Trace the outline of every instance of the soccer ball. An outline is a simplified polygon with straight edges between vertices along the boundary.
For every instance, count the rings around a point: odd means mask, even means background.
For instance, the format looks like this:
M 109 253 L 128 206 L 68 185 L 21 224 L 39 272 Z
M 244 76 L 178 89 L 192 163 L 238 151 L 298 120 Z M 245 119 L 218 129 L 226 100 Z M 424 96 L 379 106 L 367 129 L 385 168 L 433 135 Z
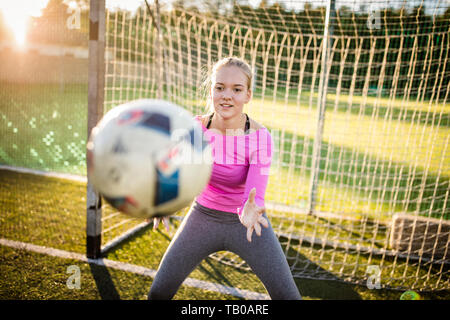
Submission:
M 416 292 L 412 290 L 407 290 L 409 291 L 405 291 L 400 297 L 400 300 L 421 300 L 421 299 L 420 295 Z
M 92 131 L 87 147 L 88 178 L 94 189 L 111 205 L 122 212 L 133 217 L 143 218 L 170 215 L 190 204 L 206 185 L 210 178 L 212 167 L 211 147 L 204 138 L 201 127 L 189 112 L 178 106 L 166 101 L 144 99 L 130 102 L 116 107 L 107 113 Z

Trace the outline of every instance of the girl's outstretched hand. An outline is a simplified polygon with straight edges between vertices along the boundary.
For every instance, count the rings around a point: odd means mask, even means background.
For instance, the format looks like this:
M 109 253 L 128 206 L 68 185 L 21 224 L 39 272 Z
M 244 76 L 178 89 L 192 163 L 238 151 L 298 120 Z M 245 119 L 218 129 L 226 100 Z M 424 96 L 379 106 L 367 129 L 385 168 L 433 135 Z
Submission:
M 259 207 L 255 202 L 256 189 L 254 188 L 250 191 L 248 199 L 243 208 L 240 218 L 241 223 L 247 228 L 247 239 L 250 243 L 253 231 L 254 230 L 259 237 L 261 234 L 261 224 L 266 228 L 269 226 L 268 221 L 263 215 L 265 211 L 265 207 Z

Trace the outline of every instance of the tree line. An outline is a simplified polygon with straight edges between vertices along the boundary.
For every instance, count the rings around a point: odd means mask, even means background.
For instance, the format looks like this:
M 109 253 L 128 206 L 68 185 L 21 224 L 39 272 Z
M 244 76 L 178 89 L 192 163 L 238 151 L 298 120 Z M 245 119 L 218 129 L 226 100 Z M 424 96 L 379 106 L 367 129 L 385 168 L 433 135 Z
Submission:
M 263 58 L 267 52 L 269 57 L 265 63 L 272 66 L 278 62 L 279 70 L 266 69 L 266 78 L 293 84 L 299 81 L 300 75 L 294 72 L 288 80 L 289 57 L 294 51 L 294 60 L 291 70 L 300 70 L 302 54 L 307 54 L 307 61 L 313 61 L 318 58 L 324 29 L 325 9 L 305 2 L 302 8 L 294 10 L 277 3 L 269 5 L 263 0 L 258 7 L 249 6 L 245 1 L 230 0 L 220 1 L 198 1 L 176 0 L 170 9 L 164 6 L 158 11 L 154 9 L 153 1 L 149 1 L 154 17 L 159 11 L 160 29 L 156 30 L 156 22 L 152 20 L 144 2 L 133 14 L 125 10 L 107 11 L 108 42 L 118 48 L 132 48 L 132 50 L 116 50 L 116 59 L 136 61 L 146 56 L 155 57 L 155 35 L 159 32 L 164 40 L 162 44 L 164 50 L 171 47 L 175 53 L 171 58 L 178 59 L 188 51 L 195 65 L 198 56 L 205 60 L 207 46 L 213 52 L 222 51 L 225 55 L 231 45 L 235 47 L 245 45 L 245 50 L 250 51 L 252 43 L 242 44 L 242 36 L 231 41 L 229 35 L 239 31 L 241 35 L 250 32 L 252 40 L 262 36 L 267 40 L 272 36 L 272 48 L 258 46 L 256 55 L 259 65 L 264 65 Z M 448 60 L 450 21 L 450 7 L 433 15 L 420 6 L 413 8 L 384 8 L 377 12 L 370 12 L 364 9 L 356 11 L 342 5 L 332 12 L 330 24 L 334 50 L 332 55 L 333 63 L 330 72 L 330 87 L 336 87 L 339 73 L 345 78 L 340 85 L 344 88 L 352 87 L 352 75 L 356 73 L 356 89 L 362 89 L 369 67 L 372 78 L 370 87 L 377 87 L 377 76 L 381 71 L 381 66 L 385 63 L 384 72 L 388 80 L 393 78 L 398 74 L 400 80 L 395 84 L 399 93 L 408 85 L 414 88 L 425 85 L 426 94 L 433 94 L 434 79 L 424 82 L 424 75 L 434 75 L 444 69 L 443 62 Z M 77 0 L 80 5 L 78 9 L 69 8 L 63 0 L 50 0 L 40 17 L 32 18 L 27 39 L 32 42 L 87 47 L 89 31 L 87 0 Z M 309 62 L 304 69 L 303 83 L 307 85 L 315 80 L 313 74 L 321 70 Z M 12 36 L 0 16 L 0 41 L 11 40 Z M 211 32 L 218 21 L 221 29 L 228 25 L 228 38 L 224 39 L 223 31 Z M 446 69 L 441 87 L 445 89 L 449 79 L 450 64 Z M 393 81 L 385 81 L 382 89 L 387 92 L 392 89 Z M 414 80 L 406 78 L 411 71 L 411 59 L 414 60 Z M 300 35 L 303 47 L 297 42 L 298 48 L 292 47 Z M 300 51 L 308 42 L 310 50 L 306 53 Z M 344 71 L 338 64 L 345 58 Z M 203 22 L 205 27 L 202 32 L 197 29 Z M 277 50 L 277 46 L 286 46 L 286 50 Z M 370 48 L 375 48 L 375 55 L 370 55 Z M 190 40 L 192 48 L 185 47 Z M 176 28 L 182 29 L 176 36 Z M 360 48 L 363 54 L 356 54 Z

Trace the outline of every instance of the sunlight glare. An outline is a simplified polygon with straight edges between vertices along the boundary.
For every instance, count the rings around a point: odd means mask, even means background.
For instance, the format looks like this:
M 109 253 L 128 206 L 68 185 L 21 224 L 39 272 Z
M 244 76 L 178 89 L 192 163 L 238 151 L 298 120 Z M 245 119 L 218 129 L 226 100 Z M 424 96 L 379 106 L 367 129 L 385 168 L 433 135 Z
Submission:
M 2 11 L 2 15 L 6 25 L 12 32 L 17 45 L 24 46 L 26 42 L 27 32 L 29 26 L 30 16 L 37 17 L 41 15 L 41 10 L 46 7 L 49 0 L 17 0 L 13 1 L 0 1 L 0 10 Z

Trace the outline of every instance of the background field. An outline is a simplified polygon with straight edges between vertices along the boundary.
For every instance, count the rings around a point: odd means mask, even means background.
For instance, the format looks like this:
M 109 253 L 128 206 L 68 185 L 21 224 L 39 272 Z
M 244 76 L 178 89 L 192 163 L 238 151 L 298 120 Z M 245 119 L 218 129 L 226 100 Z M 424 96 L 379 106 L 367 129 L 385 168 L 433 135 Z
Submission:
M 85 212 L 84 208 L 85 184 L 58 179 L 0 170 L 0 182 L 2 186 L 2 211 L 8 215 L 2 214 L 1 237 L 85 254 Z M 151 278 L 75 260 L 57 258 L 41 254 L 0 246 L 0 299 L 112 299 L 145 299 L 151 284 Z M 165 251 L 178 224 L 175 219 L 169 233 L 161 228 L 153 232 L 150 226 L 106 254 L 104 258 L 145 267 L 156 270 L 160 260 Z M 398 299 L 403 291 L 380 289 L 369 289 L 363 285 L 353 285 L 341 282 L 306 279 L 295 279 L 299 289 L 305 299 Z M 263 286 L 253 273 L 239 270 L 209 258 L 196 268 L 189 277 L 262 293 L 266 293 Z M 235 297 L 183 286 L 174 299 L 237 299 Z M 72 265 L 79 266 L 81 271 L 81 290 L 69 289 L 66 284 L 69 276 L 66 269 Z M 450 294 L 448 290 L 420 293 L 424 299 L 450 299 Z M 46 226 L 45 230 L 37 230 L 30 221 L 39 219 Z M 315 264 L 315 256 L 309 256 L 312 264 L 310 268 L 320 268 L 320 260 Z M 64 200 L 49 202 L 55 192 Z M 416 277 L 411 275 L 410 283 L 416 282 Z M 5 231 L 6 225 L 14 227 Z M 9 198 L 8 203 L 3 200 Z
M 154 1 L 131 8 L 131 1 L 122 1 L 119 9 L 106 0 L 105 23 L 105 71 L 93 68 L 88 59 L 89 27 L 89 7 L 85 1 L 50 0 L 39 16 L 28 17 L 31 27 L 20 45 L 21 19 L 9 19 L 15 12 L 19 18 L 27 14 L 28 6 L 0 5 L 0 132 L 0 299 L 143 299 L 151 283 L 151 277 L 121 270 L 86 261 L 86 151 L 88 112 L 88 75 L 105 74 L 104 112 L 122 103 L 139 98 L 160 98 L 175 102 L 195 114 L 206 114 L 206 76 L 216 60 L 228 55 L 243 57 L 251 64 L 254 74 L 253 100 L 244 111 L 270 130 L 274 143 L 274 153 L 266 198 L 266 209 L 301 293 L 308 299 L 397 299 L 404 290 L 415 289 L 426 299 L 449 299 L 450 281 L 448 237 L 450 229 L 450 110 L 448 102 L 450 86 L 450 6 L 444 1 L 409 1 L 391 2 L 347 0 L 309 2 L 305 0 L 250 1 Z M 151 231 L 151 225 L 145 226 L 134 236 L 105 252 L 106 261 L 132 264 L 138 269 L 155 270 L 187 208 L 174 215 L 172 232 Z M 265 294 L 263 286 L 239 257 L 226 251 L 209 256 L 190 276 L 195 279 Z M 102 203 L 102 246 L 136 226 L 142 226 L 142 220 L 130 219 Z M 233 299 L 237 296 L 184 286 L 176 299 Z M 397 230 L 392 222 L 398 214 L 409 220 L 428 218 L 426 229 Z M 69 290 L 66 285 L 68 265 L 80 265 L 82 276 L 82 290 Z M 380 270 L 381 289 L 367 289 L 372 266 Z M 32 245 L 43 246 L 47 251 L 64 250 L 59 257 L 31 251 Z M 401 241 L 408 242 L 407 249 L 399 247 Z M 331 5 L 327 22 L 326 3 Z M 401 233 L 398 243 L 392 240 Z
M 335 97 L 329 95 L 326 117 L 328 121 L 324 133 L 323 159 L 320 163 L 321 171 L 328 170 L 327 176 L 320 175 L 322 194 L 333 193 L 334 197 L 323 197 L 319 204 L 318 211 L 338 210 L 346 214 L 354 214 L 375 212 L 382 219 L 383 212 L 391 213 L 385 218 L 390 218 L 392 211 L 406 211 L 423 213 L 440 219 L 441 209 L 447 200 L 445 196 L 450 175 L 450 166 L 441 159 L 450 159 L 448 140 L 450 136 L 450 106 L 437 103 L 425 118 L 420 114 L 430 107 L 426 102 L 405 104 L 404 100 L 377 99 L 377 112 L 386 112 L 387 124 L 382 116 L 377 120 L 370 117 L 374 110 L 369 101 L 364 109 L 367 115 L 349 111 L 357 108 L 358 104 L 349 109 L 346 95 L 341 95 L 335 108 Z M 0 82 L 0 105 L 3 142 L 0 146 L 0 155 L 4 162 L 17 166 L 48 171 L 85 175 L 85 145 L 87 137 L 87 86 L 82 84 L 66 84 L 62 87 L 57 84 L 20 84 Z M 309 92 L 302 93 L 300 108 L 293 102 L 270 102 L 271 96 L 262 97 L 256 92 L 253 100 L 246 111 L 270 130 L 279 149 L 275 159 L 276 173 L 272 175 L 268 188 L 269 200 L 299 207 L 307 201 L 316 121 L 317 98 Z M 392 202 L 393 197 L 416 199 L 420 194 L 422 201 L 406 206 L 400 202 Z M 443 181 L 434 189 L 422 190 L 422 185 L 432 185 L 437 178 Z M 336 199 L 350 199 L 355 203 L 350 206 L 334 203 Z M 194 113 L 202 113 L 204 107 L 199 100 L 194 106 Z M 341 172 L 359 172 L 360 176 L 355 179 Z M 396 175 L 400 167 L 402 171 L 401 179 L 389 178 Z M 360 136 L 366 129 L 371 131 L 371 136 Z M 426 147 L 433 140 L 433 147 L 426 153 Z M 285 190 L 279 190 L 278 185 L 287 185 Z M 433 209 L 429 214 L 426 210 L 432 203 Z M 130 99 L 144 98 L 146 96 L 131 96 Z M 416 181 L 411 181 L 410 175 L 415 176 Z M 402 106 L 397 109 L 387 105 Z M 444 211 L 444 219 L 450 219 Z M 412 120 L 420 123 L 411 125 Z M 357 103 L 360 97 L 354 97 Z M 295 149 L 291 148 L 295 141 Z
M 62 91 L 56 85 L 22 85 L 2 83 L 1 97 L 2 129 L 1 160 L 7 163 L 12 162 L 24 167 L 50 170 L 83 175 L 85 171 L 84 149 L 86 134 L 84 119 L 86 111 L 86 85 L 66 86 Z M 86 183 L 36 175 L 0 170 L 1 200 L 1 236 L 5 238 L 85 254 L 85 225 Z M 152 279 L 74 261 L 67 261 L 39 254 L 2 247 L 1 264 L 3 283 L 8 285 L 1 287 L 1 298 L 36 299 L 83 299 L 112 298 L 139 299 L 144 298 Z M 154 232 L 148 227 L 128 241 L 108 253 L 105 258 L 156 269 L 178 223 L 175 219 L 171 234 L 161 230 Z M 397 299 L 402 292 L 398 290 L 369 290 L 365 285 L 352 285 L 341 282 L 300 279 L 296 279 L 299 289 L 307 299 Z M 257 292 L 265 293 L 263 286 L 251 272 L 236 269 L 209 258 L 200 265 L 191 276 L 203 280 L 211 281 Z M 331 254 L 320 254 L 310 245 L 305 245 L 303 250 L 294 254 L 301 254 L 308 263 L 304 268 L 328 274 L 333 277 L 332 272 L 321 267 L 326 266 L 328 261 L 344 261 L 342 267 L 352 269 L 356 263 L 381 264 L 380 258 L 357 254 L 346 256 L 336 251 Z M 292 226 L 304 234 L 326 234 L 331 238 L 349 238 L 354 228 L 353 221 L 347 225 L 337 219 L 322 220 L 322 226 L 317 225 L 315 217 L 308 220 L 300 220 Z M 400 260 L 394 262 L 384 261 L 383 275 L 400 277 L 404 273 L 411 287 L 418 279 L 425 279 L 432 265 L 423 265 L 417 273 L 415 264 L 409 266 Z M 83 277 L 83 290 L 75 291 L 67 289 L 65 282 L 68 276 L 65 270 L 71 264 L 80 265 Z M 177 299 L 228 299 L 233 297 L 185 287 L 176 295 Z M 365 234 L 360 234 L 354 244 L 369 245 L 375 241 L 382 243 L 386 241 L 387 227 L 378 226 L 375 235 L 373 229 L 367 228 Z M 449 299 L 449 290 L 435 292 L 422 293 L 425 299 Z M 280 220 L 277 216 L 287 216 L 284 212 L 271 211 L 272 225 L 287 224 L 286 220 Z M 260 101 L 256 97 L 249 112 L 265 114 L 257 106 Z M 28 136 L 19 135 L 20 126 L 28 126 L 33 129 Z M 114 229 L 111 233 L 104 234 L 105 241 L 111 240 L 122 231 Z M 447 125 L 439 128 L 437 135 L 446 135 Z M 108 205 L 104 205 L 104 215 L 115 212 Z M 278 190 L 269 184 L 268 194 L 276 194 Z M 276 121 L 267 116 L 264 120 L 276 127 Z M 298 119 L 306 124 L 311 113 Z M 36 114 L 20 112 L 24 109 L 36 110 Z M 283 171 L 270 179 L 281 179 Z M 301 134 L 298 139 L 311 139 L 305 134 Z M 291 148 L 290 142 L 284 144 L 286 151 Z M 330 223 L 340 227 L 329 229 Z M 132 225 L 142 221 L 128 221 Z M 121 220 L 121 215 L 110 219 Z M 53 93 L 49 102 L 49 92 Z M 305 197 L 308 190 L 304 187 Z

